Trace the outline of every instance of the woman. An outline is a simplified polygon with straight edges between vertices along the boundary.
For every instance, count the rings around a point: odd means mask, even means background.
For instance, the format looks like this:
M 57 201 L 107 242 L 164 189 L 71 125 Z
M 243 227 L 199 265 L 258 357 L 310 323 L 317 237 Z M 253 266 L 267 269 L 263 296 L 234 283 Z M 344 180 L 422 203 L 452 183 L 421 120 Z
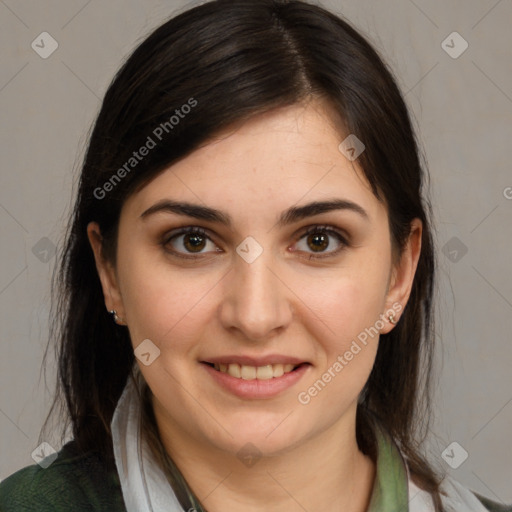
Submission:
M 424 196 L 424 175 L 407 109 L 390 72 L 366 40 L 345 22 L 317 6 L 294 0 L 217 0 L 194 8 L 160 26 L 135 50 L 109 87 L 91 136 L 60 271 L 59 379 L 74 437 L 46 469 L 36 465 L 21 470 L 0 484 L 1 510 L 209 511 L 342 510 L 349 512 L 511 510 L 474 493 L 436 471 L 421 454 L 418 440 L 427 429 L 433 350 L 432 302 L 435 266 L 428 200 Z

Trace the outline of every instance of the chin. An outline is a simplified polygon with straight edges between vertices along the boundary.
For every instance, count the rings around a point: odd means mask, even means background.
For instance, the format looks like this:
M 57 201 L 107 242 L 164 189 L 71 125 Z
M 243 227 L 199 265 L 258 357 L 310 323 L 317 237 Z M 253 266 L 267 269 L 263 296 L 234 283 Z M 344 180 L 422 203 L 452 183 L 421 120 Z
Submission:
M 246 413 L 244 421 L 238 422 L 233 422 L 224 425 L 227 431 L 231 433 L 233 438 L 223 430 L 221 449 L 228 451 L 238 456 L 238 452 L 244 449 L 253 450 L 260 453 L 260 456 L 276 456 L 286 452 L 291 449 L 307 437 L 306 432 L 299 432 L 290 430 L 290 425 L 285 425 L 288 420 L 282 421 L 287 415 L 281 415 L 277 421 L 274 416 L 268 421 L 258 421 Z M 218 444 L 219 439 L 212 441 Z

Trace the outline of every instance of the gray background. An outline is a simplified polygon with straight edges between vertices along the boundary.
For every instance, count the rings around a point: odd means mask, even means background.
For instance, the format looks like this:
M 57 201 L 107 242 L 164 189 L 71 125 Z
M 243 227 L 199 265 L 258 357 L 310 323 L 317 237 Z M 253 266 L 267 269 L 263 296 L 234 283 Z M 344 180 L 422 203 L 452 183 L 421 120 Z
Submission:
M 510 159 L 512 106 L 511 37 L 512 7 L 511 0 L 460 0 L 456 1 L 396 0 L 391 1 L 331 0 L 322 4 L 345 16 L 357 27 L 365 32 L 394 70 L 414 116 L 432 176 L 432 198 L 435 209 L 441 282 L 438 305 L 439 373 L 434 429 L 429 444 L 433 459 L 469 487 L 496 500 L 512 503 L 511 468 L 512 385 L 509 366 L 512 361 L 512 285 L 511 258 L 512 177 Z M 1 330 L 0 381 L 0 480 L 25 465 L 34 464 L 31 454 L 38 445 L 39 431 L 48 407 L 53 384 L 54 365 L 49 368 L 47 389 L 40 374 L 43 352 L 48 336 L 49 280 L 56 261 L 52 249 L 61 242 L 88 130 L 110 81 L 123 59 L 149 31 L 188 3 L 175 1 L 65 0 L 26 1 L 0 0 L 0 142 L 1 146 L 0 203 L 0 308 Z M 30 45 L 45 30 L 58 42 L 58 48 L 47 60 L 40 57 Z M 470 455 L 456 470 L 450 467 L 440 454 L 456 440 Z M 441 43 L 456 30 L 470 45 L 458 58 L 451 58 Z M 444 457 L 454 465 L 460 463 L 463 451 L 457 446 Z M 452 53 L 461 50 L 461 40 L 447 41 Z M 58 450 L 61 446 L 50 438 L 48 442 Z

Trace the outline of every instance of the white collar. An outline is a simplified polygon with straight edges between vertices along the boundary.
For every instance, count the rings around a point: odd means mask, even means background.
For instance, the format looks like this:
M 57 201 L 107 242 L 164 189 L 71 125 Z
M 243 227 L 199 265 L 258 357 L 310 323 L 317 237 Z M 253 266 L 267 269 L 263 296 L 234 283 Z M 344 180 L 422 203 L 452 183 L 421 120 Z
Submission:
M 156 462 L 144 436 L 141 435 L 141 406 L 136 387 L 130 376 L 117 405 L 111 425 L 115 459 L 127 512 L 184 512 L 172 488 L 160 467 Z

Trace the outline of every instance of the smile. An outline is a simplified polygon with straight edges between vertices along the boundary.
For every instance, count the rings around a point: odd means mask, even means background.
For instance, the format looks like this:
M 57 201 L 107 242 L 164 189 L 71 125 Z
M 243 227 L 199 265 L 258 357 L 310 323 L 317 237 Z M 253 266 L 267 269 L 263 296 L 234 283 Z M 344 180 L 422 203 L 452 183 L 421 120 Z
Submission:
M 215 370 L 222 372 L 236 378 L 246 380 L 251 380 L 255 379 L 262 380 L 268 380 L 274 378 L 278 378 L 296 369 L 299 365 L 287 364 L 271 364 L 260 366 L 239 365 L 238 363 L 221 364 L 215 363 L 213 366 Z
M 295 385 L 311 369 L 311 364 L 307 363 L 294 364 L 288 363 L 280 363 L 257 366 L 235 363 L 211 363 L 203 361 L 201 365 L 220 388 L 243 399 L 266 399 L 274 397 Z

